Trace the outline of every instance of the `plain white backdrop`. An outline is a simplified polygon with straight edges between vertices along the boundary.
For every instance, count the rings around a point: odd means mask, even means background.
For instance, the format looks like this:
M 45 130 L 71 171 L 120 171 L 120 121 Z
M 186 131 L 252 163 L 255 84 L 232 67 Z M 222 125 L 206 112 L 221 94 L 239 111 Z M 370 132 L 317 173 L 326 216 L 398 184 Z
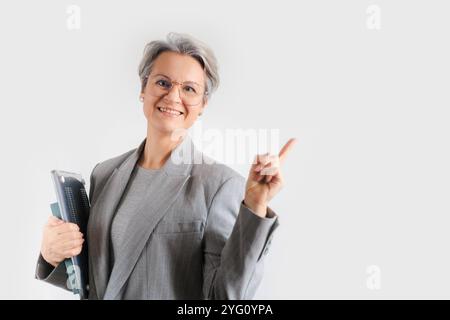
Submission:
M 202 127 L 214 129 L 279 129 L 281 143 L 294 136 L 300 140 L 285 163 L 286 186 L 271 203 L 281 222 L 266 261 L 265 277 L 255 298 L 266 299 L 355 298 L 450 298 L 449 217 L 450 168 L 449 53 L 450 7 L 448 1 L 364 0 L 322 1 L 130 1 L 3 1 L 0 5 L 0 125 L 2 182 L 1 187 L 2 205 L 0 243 L 0 299 L 75 299 L 73 295 L 34 279 L 34 270 L 39 251 L 42 229 L 50 212 L 49 205 L 55 198 L 49 170 L 58 169 L 79 172 L 88 178 L 95 164 L 136 147 L 145 136 L 146 123 L 138 97 L 140 85 L 137 68 L 145 43 L 162 38 L 170 31 L 188 33 L 210 44 L 220 63 L 221 85 L 202 117 Z M 69 5 L 80 7 L 80 29 L 71 29 Z M 235 165 L 245 177 L 249 166 Z

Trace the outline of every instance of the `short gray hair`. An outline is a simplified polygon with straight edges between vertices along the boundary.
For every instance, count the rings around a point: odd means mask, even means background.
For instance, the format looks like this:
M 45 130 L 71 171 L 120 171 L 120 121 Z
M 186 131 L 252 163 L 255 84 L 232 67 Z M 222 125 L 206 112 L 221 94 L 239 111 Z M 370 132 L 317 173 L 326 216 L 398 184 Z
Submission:
M 167 41 L 161 40 L 150 41 L 145 47 L 144 52 L 138 71 L 141 82 L 141 92 L 143 92 L 147 83 L 147 78 L 151 72 L 155 60 L 160 54 L 167 51 L 174 52 L 191 56 L 199 62 L 203 69 L 207 77 L 206 86 L 206 95 L 210 94 L 217 89 L 219 82 L 218 66 L 217 61 L 213 52 L 206 44 L 186 34 L 172 33 L 167 34 Z

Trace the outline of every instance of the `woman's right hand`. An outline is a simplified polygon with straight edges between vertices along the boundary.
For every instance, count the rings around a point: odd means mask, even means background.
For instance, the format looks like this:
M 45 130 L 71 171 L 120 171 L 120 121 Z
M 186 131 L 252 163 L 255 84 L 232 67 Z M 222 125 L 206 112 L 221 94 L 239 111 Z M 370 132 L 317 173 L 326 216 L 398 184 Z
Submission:
M 79 230 L 79 228 L 76 224 L 63 221 L 53 216 L 50 216 L 44 228 L 41 246 L 41 253 L 44 260 L 55 267 L 66 258 L 70 258 L 79 254 L 80 254 L 84 240 L 83 235 Z

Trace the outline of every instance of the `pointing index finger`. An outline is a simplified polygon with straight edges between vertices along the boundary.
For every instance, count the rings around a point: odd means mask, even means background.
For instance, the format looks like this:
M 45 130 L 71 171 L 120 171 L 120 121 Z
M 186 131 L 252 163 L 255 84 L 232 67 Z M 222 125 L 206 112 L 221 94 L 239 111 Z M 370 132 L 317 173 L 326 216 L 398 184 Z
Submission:
M 283 162 L 286 156 L 293 147 L 295 144 L 297 140 L 296 138 L 292 138 L 288 140 L 284 146 L 283 146 L 278 155 L 281 163 L 282 162 Z

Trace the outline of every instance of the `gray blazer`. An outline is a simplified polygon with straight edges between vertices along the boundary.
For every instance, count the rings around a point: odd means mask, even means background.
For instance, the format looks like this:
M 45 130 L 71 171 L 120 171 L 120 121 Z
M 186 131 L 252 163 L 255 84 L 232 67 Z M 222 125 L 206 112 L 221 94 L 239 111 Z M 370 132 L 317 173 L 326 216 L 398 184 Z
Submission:
M 114 266 L 110 266 L 110 228 L 113 217 L 131 174 L 144 148 L 146 139 L 135 149 L 97 164 L 91 173 L 89 195 L 91 206 L 87 235 L 89 255 L 89 299 L 252 299 L 262 278 L 263 262 L 278 222 L 276 214 L 269 208 L 267 218 L 260 218 L 243 204 L 245 179 L 232 169 L 209 158 L 196 149 L 190 137 L 186 136 L 171 155 L 178 154 L 183 150 L 190 161 L 180 164 L 171 156 L 164 165 L 165 181 L 158 187 L 158 191 L 148 195 L 152 198 L 131 223 L 127 232 L 128 236 L 115 260 Z M 53 269 L 40 255 L 36 269 L 36 278 L 67 289 L 64 263 Z

